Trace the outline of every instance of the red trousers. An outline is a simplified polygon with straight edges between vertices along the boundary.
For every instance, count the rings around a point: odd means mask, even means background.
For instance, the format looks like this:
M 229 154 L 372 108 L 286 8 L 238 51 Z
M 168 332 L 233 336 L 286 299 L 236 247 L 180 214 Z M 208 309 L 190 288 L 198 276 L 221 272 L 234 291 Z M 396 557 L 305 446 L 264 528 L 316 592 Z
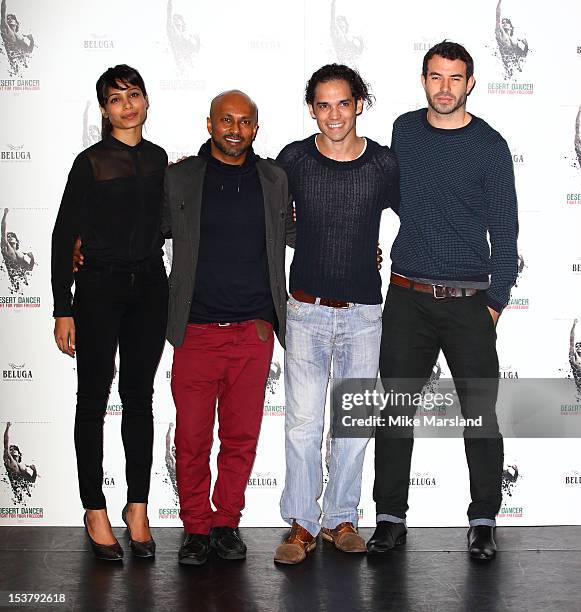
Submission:
M 189 324 L 182 346 L 174 350 L 171 387 L 177 413 L 175 435 L 177 484 L 180 502 L 180 517 L 187 533 L 207 534 L 211 528 L 220 526 L 237 527 L 244 504 L 245 491 L 254 460 L 263 412 L 265 387 L 272 355 L 274 340 L 272 330 L 267 341 L 259 340 L 254 320 L 220 327 L 215 324 Z M 218 411 L 220 448 L 217 460 L 218 473 L 212 497 L 215 512 L 209 503 L 211 478 L 209 461 L 213 438 L 216 402 Z

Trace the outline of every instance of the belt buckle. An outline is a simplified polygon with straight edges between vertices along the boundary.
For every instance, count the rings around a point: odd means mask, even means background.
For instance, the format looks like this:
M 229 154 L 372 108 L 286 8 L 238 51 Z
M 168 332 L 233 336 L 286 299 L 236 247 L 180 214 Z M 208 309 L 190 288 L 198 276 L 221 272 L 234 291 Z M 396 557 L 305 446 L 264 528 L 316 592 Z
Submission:
M 439 299 L 445 298 L 447 297 L 446 292 L 446 287 L 443 285 L 433 285 L 433 294 L 434 298 Z
M 225 323 L 218 323 L 218 326 L 221 327 L 227 327 L 231 325 L 231 323 L 227 322 Z

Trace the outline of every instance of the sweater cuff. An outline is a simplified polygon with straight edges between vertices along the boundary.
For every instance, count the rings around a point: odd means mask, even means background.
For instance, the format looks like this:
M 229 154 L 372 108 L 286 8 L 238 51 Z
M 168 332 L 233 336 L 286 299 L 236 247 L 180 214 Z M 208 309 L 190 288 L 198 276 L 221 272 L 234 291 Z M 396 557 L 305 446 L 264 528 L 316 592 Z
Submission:
M 506 304 L 502 304 L 491 298 L 487 292 L 487 305 L 495 311 L 501 314 Z
M 54 303 L 53 317 L 73 317 L 72 308 L 70 303 Z

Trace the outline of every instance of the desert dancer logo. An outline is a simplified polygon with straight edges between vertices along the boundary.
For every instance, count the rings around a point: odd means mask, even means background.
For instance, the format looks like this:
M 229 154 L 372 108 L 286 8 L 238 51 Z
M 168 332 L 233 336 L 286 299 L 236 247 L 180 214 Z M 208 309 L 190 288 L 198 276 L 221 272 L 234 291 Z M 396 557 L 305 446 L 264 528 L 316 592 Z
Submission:
M 31 497 L 38 475 L 35 464 L 26 464 L 23 459 L 23 454 L 18 445 L 11 443 L 10 436 L 11 423 L 7 422 L 5 428 L 3 442 L 4 450 L 3 454 L 4 462 L 4 466 L 6 471 L 1 480 L 9 484 L 12 492 L 13 503 L 27 506 L 26 499 Z
M 82 137 L 82 142 L 83 148 L 87 148 L 100 141 L 101 141 L 101 129 L 99 124 L 92 121 L 89 117 L 89 113 L 91 105 L 91 101 L 87 100 L 85 106 L 83 114 Z
M 12 231 L 8 231 L 8 219 L 9 209 L 5 207 L 0 225 L 0 248 L 3 259 L 3 266 L 8 276 L 10 293 L 15 294 L 23 294 L 23 288 L 29 284 L 29 278 L 35 265 L 35 259 L 32 252 L 22 252 L 19 238 L 16 233 Z M 0 300 L 0 308 L 2 305 L 25 306 L 16 300 L 13 304 L 6 300 Z M 40 296 L 33 301 L 31 305 L 40 304 Z
M 571 168 L 577 171 L 581 171 L 581 104 L 577 109 L 575 115 L 575 120 L 573 130 L 573 138 L 571 143 L 573 146 L 566 151 L 561 157 Z M 568 205 L 576 205 L 581 204 L 581 193 L 575 193 L 574 189 L 570 189 L 572 193 L 567 194 L 566 201 Z
M 578 322 L 578 318 L 574 318 L 570 332 L 569 341 L 569 362 L 571 373 L 567 376 L 573 379 L 576 388 L 577 398 L 576 396 L 577 401 L 581 401 L 581 342 L 577 333 L 576 332 L 576 326 Z
M 280 384 L 281 375 L 282 371 L 281 366 L 279 361 L 273 361 L 270 366 L 269 373 L 266 384 L 266 388 L 271 394 L 275 394 Z
M 514 492 L 514 488 L 519 480 L 519 471 L 517 465 L 509 465 L 503 470 L 502 475 L 502 491 L 503 499 L 512 497 Z
M 263 416 L 280 416 L 285 417 L 285 405 L 272 405 L 264 404 Z
M 529 52 L 529 46 L 526 38 L 520 36 L 516 31 L 510 17 L 503 13 L 502 6 L 502 0 L 499 0 L 496 9 L 496 15 L 495 36 L 498 48 L 498 52 L 503 65 L 506 79 L 512 79 L 515 72 L 522 72 L 523 64 Z
M 518 482 L 520 482 L 521 477 L 517 465 L 509 465 L 502 471 L 502 495 L 503 501 L 499 512 L 497 516 L 500 518 L 522 518 L 524 513 L 524 508 L 521 506 L 513 505 L 511 502 Z
M 530 305 L 529 298 L 511 298 L 505 308 L 505 310 L 528 310 Z
M 27 68 L 29 59 L 34 49 L 35 45 L 32 34 L 24 34 L 18 18 L 14 13 L 7 13 L 6 0 L 1 0 L 0 9 L 1 17 L 0 30 L 3 46 L 2 52 L 5 53 L 8 61 L 8 72 L 10 76 L 17 76 L 21 75 L 22 71 Z
M 122 416 L 123 411 L 123 407 L 122 404 L 109 404 L 107 405 L 106 414 L 109 416 Z
M 517 82 L 516 74 L 522 72 L 525 60 L 529 53 L 529 47 L 527 39 L 515 28 L 511 17 L 504 13 L 501 0 L 499 0 L 496 9 L 495 40 L 496 44 L 493 50 L 493 54 L 500 59 L 503 69 L 504 82 L 488 82 L 488 93 L 496 95 L 530 95 L 534 93 L 534 84 Z
M 165 520 L 174 520 L 179 519 L 179 500 L 177 484 L 176 469 L 176 450 L 173 438 L 174 423 L 169 422 L 165 438 L 165 470 L 160 474 L 158 473 L 165 485 L 170 488 L 172 500 L 175 503 L 173 507 L 158 508 L 158 518 Z
M 442 369 L 439 362 L 436 362 L 432 369 L 432 371 L 428 380 L 424 386 L 421 392 L 422 396 L 428 393 L 434 393 L 437 391 L 442 373 Z
M 347 17 L 341 14 L 338 15 L 336 9 L 336 0 L 332 0 L 331 4 L 330 27 L 331 38 L 338 61 L 343 64 L 352 64 L 356 62 L 361 55 L 364 49 L 364 45 L 363 40 L 360 36 L 354 35 L 350 32 L 350 25 Z
M 580 105 L 576 116 L 575 127 L 574 142 L 574 146 L 577 163 L 577 167 L 581 170 L 581 105 Z
M 165 463 L 167 474 L 163 481 L 171 486 L 176 504 L 179 498 L 178 493 L 176 471 L 176 448 L 173 439 L 173 434 L 174 424 L 169 422 L 165 440 Z
M 44 518 L 44 507 L 30 507 L 24 506 L 20 507 L 0 508 L 0 519 L 40 519 Z
M 517 278 L 514 286 L 517 287 L 522 278 L 524 270 L 527 266 L 525 262 L 525 260 L 522 254 L 518 254 L 517 271 Z
M 173 11 L 172 0 L 168 0 L 166 12 L 166 28 L 169 45 L 179 72 L 183 74 L 188 73 L 193 69 L 196 59 L 201 47 L 200 39 L 197 33 L 191 32 L 183 15 Z

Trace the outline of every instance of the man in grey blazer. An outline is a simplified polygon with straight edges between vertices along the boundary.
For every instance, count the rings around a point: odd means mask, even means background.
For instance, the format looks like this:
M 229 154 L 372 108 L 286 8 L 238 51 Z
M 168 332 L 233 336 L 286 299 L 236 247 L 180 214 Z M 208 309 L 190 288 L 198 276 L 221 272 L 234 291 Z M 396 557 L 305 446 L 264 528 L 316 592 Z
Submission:
M 212 101 L 207 124 L 210 137 L 197 154 L 171 166 L 166 171 L 163 233 L 173 237 L 173 260 L 169 283 L 170 291 L 167 338 L 175 348 L 171 386 L 177 413 L 175 439 L 177 483 L 186 537 L 177 557 L 182 564 L 202 565 L 212 547 L 223 559 L 242 559 L 247 552 L 237 528 L 244 503 L 245 488 L 253 464 L 263 410 L 264 392 L 272 354 L 275 332 L 283 348 L 286 320 L 285 244 L 294 245 L 294 225 L 286 175 L 274 162 L 258 158 L 251 149 L 258 127 L 257 105 L 245 94 L 235 90 L 222 93 Z M 218 473 L 212 497 L 215 511 L 210 507 L 210 458 L 216 401 L 218 405 L 220 448 L 217 462 Z

